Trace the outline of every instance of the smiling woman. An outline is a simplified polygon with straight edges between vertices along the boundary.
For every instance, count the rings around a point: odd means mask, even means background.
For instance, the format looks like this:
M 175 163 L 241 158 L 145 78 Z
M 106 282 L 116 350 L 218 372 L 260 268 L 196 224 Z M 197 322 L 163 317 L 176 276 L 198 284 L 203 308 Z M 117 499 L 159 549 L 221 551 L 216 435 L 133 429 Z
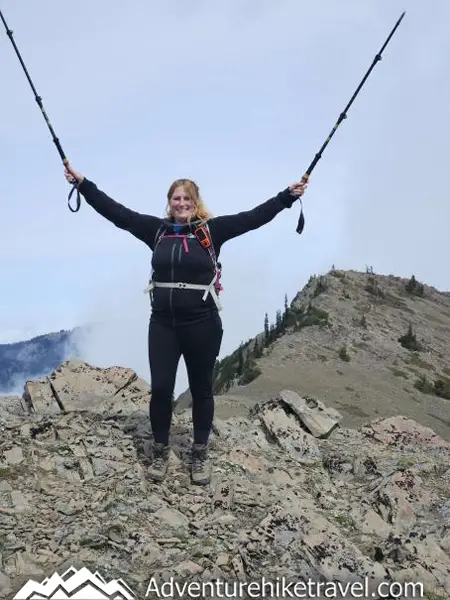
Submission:
M 206 208 L 200 194 L 198 185 L 193 181 L 189 179 L 177 179 L 170 187 L 167 196 L 168 200 L 167 213 L 168 218 L 179 224 L 185 224 L 194 220 L 204 220 L 213 217 Z

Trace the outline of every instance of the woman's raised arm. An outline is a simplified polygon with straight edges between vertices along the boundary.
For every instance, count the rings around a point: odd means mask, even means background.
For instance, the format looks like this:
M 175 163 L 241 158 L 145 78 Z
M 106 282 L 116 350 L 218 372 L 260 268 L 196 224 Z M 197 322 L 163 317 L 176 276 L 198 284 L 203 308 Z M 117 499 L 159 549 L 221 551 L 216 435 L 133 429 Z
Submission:
M 88 204 L 98 213 L 114 224 L 118 228 L 126 230 L 153 249 L 153 244 L 156 233 L 163 220 L 155 216 L 139 213 L 125 206 L 114 200 L 101 190 L 91 181 L 68 165 L 66 166 L 65 177 L 71 183 L 77 183 L 78 190 L 83 196 Z
M 258 205 L 252 209 L 229 215 L 225 215 L 212 218 L 210 222 L 211 232 L 216 244 L 220 246 L 227 241 L 231 239 L 256 229 L 268 223 L 274 219 L 276 215 L 286 208 L 290 208 L 296 199 L 303 194 L 307 186 L 306 182 L 303 180 L 291 185 L 273 197 Z

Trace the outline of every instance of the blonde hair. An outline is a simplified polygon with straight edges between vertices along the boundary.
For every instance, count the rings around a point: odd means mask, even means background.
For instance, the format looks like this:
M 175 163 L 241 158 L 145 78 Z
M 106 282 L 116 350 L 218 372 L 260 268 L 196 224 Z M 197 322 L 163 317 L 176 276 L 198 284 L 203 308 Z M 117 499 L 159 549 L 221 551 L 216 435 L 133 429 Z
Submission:
M 170 206 L 170 200 L 176 188 L 182 186 L 189 197 L 195 204 L 194 214 L 188 219 L 188 223 L 192 220 L 203 220 L 205 221 L 212 217 L 212 215 L 205 205 L 200 193 L 198 185 L 193 180 L 182 178 L 182 179 L 178 179 L 173 182 L 170 187 L 167 194 L 167 204 L 166 211 L 168 218 L 172 217 Z

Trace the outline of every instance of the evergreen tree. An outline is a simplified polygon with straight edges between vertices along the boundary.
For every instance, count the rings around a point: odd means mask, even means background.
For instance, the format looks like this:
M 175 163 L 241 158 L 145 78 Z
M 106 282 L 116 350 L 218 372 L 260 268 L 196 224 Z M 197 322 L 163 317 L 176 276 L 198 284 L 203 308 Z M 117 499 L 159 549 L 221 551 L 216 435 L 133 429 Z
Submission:
M 422 349 L 420 344 L 417 339 L 412 327 L 411 322 L 408 327 L 407 333 L 397 339 L 403 347 L 409 350 L 414 351 L 419 351 Z
M 213 370 L 213 380 L 215 381 L 219 372 L 221 363 L 220 362 L 218 359 L 216 359 Z
M 282 315 L 281 310 L 277 310 L 276 315 L 275 332 L 277 335 L 281 333 L 282 329 Z
M 266 347 L 269 342 L 270 331 L 269 326 L 269 322 L 268 315 L 266 312 L 265 316 L 264 325 L 264 344 Z
M 275 340 L 276 335 L 275 334 L 275 326 L 272 322 L 270 325 L 269 332 L 269 343 L 270 343 Z
M 424 286 L 422 283 L 418 282 L 414 275 L 412 275 L 410 279 L 407 283 L 405 287 L 407 292 L 413 295 L 424 297 Z
M 253 354 L 255 359 L 261 358 L 263 354 L 263 343 L 257 339 L 256 340 L 255 342 Z
M 241 341 L 238 352 L 238 366 L 237 375 L 240 376 L 243 374 L 244 368 L 244 359 L 243 346 Z

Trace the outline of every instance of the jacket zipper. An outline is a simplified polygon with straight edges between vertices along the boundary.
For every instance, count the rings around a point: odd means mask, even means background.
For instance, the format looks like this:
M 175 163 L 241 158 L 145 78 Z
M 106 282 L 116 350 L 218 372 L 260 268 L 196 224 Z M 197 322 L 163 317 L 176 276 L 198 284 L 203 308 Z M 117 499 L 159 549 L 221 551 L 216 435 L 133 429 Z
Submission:
M 171 276 L 172 284 L 174 281 L 174 260 L 175 244 L 172 245 L 171 256 Z M 173 288 L 170 288 L 169 293 L 170 308 L 172 313 L 173 325 L 175 325 L 175 318 L 173 312 Z
M 182 246 L 181 242 L 178 247 L 178 266 L 180 265 L 181 261 Z

